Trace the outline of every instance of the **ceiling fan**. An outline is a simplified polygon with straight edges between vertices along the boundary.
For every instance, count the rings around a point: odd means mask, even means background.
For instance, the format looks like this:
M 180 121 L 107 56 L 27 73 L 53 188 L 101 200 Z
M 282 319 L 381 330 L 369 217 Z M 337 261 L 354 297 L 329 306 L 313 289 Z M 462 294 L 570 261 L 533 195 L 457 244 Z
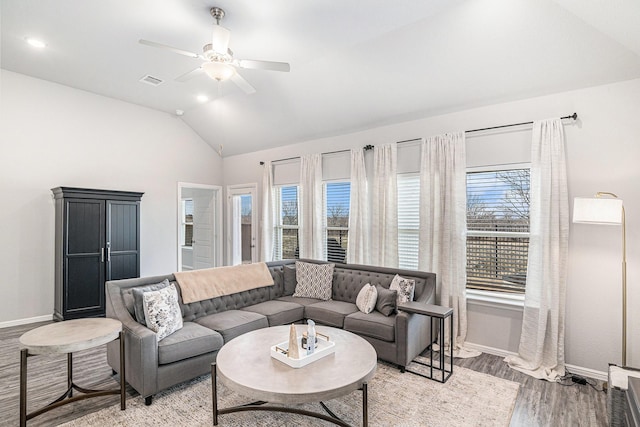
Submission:
M 203 72 L 213 79 L 220 81 L 229 79 L 247 94 L 255 93 L 255 88 L 237 72 L 237 68 L 268 70 L 286 72 L 290 71 L 289 63 L 257 60 L 235 59 L 232 52 L 229 48 L 230 31 L 220 25 L 220 21 L 225 15 L 224 9 L 213 7 L 209 11 L 217 23 L 213 28 L 212 42 L 203 46 L 203 53 L 199 54 L 151 41 L 140 39 L 139 43 L 145 45 L 164 49 L 175 53 L 194 58 L 199 58 L 205 61 L 201 66 L 176 78 L 175 81 L 186 81 Z

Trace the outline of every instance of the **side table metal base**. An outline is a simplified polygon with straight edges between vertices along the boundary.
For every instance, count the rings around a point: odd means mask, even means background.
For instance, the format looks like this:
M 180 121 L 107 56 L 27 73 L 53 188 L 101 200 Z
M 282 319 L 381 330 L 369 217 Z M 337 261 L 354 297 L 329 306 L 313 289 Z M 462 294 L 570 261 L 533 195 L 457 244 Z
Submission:
M 120 388 L 108 390 L 93 390 L 84 388 L 77 385 L 73 382 L 73 358 L 72 353 L 67 353 L 67 380 L 68 388 L 62 395 L 47 405 L 35 411 L 27 413 L 27 358 L 35 355 L 29 354 L 27 349 L 21 350 L 20 367 L 20 426 L 25 427 L 27 421 L 37 416 L 64 405 L 89 398 L 102 396 L 119 394 L 121 398 L 121 410 L 126 410 L 126 384 L 125 380 L 124 345 L 124 332 L 120 332 L 118 339 L 120 340 Z M 73 396 L 74 390 L 83 394 Z
M 429 346 L 429 363 L 413 360 L 412 362 L 429 368 L 429 375 L 405 368 L 406 372 L 444 383 L 449 379 L 452 374 L 453 368 L 453 310 L 450 308 L 412 302 L 399 305 L 398 309 L 404 311 L 421 315 L 426 315 L 430 317 L 429 325 L 431 334 L 433 331 L 433 321 L 435 317 L 438 321 L 439 347 L 438 365 L 434 366 L 434 358 L 433 341 Z M 445 362 L 445 321 L 448 317 L 449 321 L 449 348 L 450 352 L 449 359 L 449 369 L 447 369 Z

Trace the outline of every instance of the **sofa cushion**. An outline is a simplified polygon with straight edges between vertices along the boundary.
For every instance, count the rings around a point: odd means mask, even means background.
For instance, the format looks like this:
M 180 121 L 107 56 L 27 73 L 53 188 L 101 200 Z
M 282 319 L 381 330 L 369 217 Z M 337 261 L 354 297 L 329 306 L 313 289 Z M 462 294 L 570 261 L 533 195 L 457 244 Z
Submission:
M 318 299 L 312 298 L 298 297 L 288 296 L 284 296 L 286 297 L 277 298 L 277 301 L 282 301 L 295 303 L 304 306 L 306 306 L 317 303 L 323 301 Z
M 174 284 L 158 290 L 145 292 L 142 294 L 144 311 L 147 327 L 157 334 L 157 340 L 159 341 L 184 327 L 181 310 L 178 301 L 178 294 Z
M 360 291 L 356 299 L 356 305 L 361 312 L 366 313 L 371 313 L 375 308 L 376 303 L 377 299 L 377 291 L 376 287 L 366 284 Z
M 218 332 L 192 322 L 185 322 L 182 329 L 170 335 L 158 342 L 158 362 L 160 365 L 167 364 L 193 357 L 203 354 L 219 350 L 224 343 L 223 338 Z
M 161 282 L 144 286 L 140 286 L 129 289 L 129 293 L 123 292 L 123 297 L 126 305 L 128 299 L 130 298 L 133 310 L 133 314 L 136 320 L 139 323 L 146 326 L 146 322 L 144 314 L 143 297 L 144 292 L 159 290 L 169 286 L 170 282 L 166 279 Z
M 269 326 L 267 318 L 260 314 L 248 311 L 236 310 L 229 310 L 212 314 L 196 319 L 195 322 L 201 325 L 219 332 L 222 336 L 225 343 L 238 336 L 256 329 L 265 328 Z
M 333 275 L 335 264 L 319 264 L 296 261 L 296 278 L 297 282 L 293 296 L 300 297 L 315 298 L 323 300 L 331 300 Z
M 396 274 L 391 283 L 388 289 L 397 291 L 397 305 L 408 302 L 413 301 L 414 297 L 415 289 L 415 280 L 401 277 L 400 275 Z
M 376 304 L 376 310 L 380 312 L 386 316 L 388 316 L 396 312 L 397 304 L 397 291 L 392 291 L 383 287 L 379 285 L 376 285 L 377 292 L 378 292 Z
M 296 285 L 297 284 L 296 277 L 296 272 L 295 265 L 284 265 L 283 270 L 284 296 L 288 296 L 292 295 L 295 291 Z
M 344 322 L 344 329 L 350 332 L 378 339 L 389 342 L 394 342 L 395 338 L 395 324 L 396 316 L 386 316 L 377 311 L 366 314 L 359 311 L 345 317 Z
M 325 325 L 342 328 L 343 326 L 345 316 L 358 311 L 356 304 L 340 301 L 332 301 L 322 301 L 305 307 L 305 317 Z
M 304 306 L 293 302 L 289 302 L 274 300 L 272 300 L 246 307 L 241 309 L 242 310 L 261 314 L 267 317 L 270 326 L 289 324 L 302 320 L 304 317 Z

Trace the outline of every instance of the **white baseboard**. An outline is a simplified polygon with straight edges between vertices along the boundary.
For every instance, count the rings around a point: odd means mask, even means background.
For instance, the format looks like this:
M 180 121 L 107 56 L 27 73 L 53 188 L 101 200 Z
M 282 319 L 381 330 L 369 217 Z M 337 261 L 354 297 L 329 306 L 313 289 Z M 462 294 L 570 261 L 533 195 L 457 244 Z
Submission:
M 53 315 L 44 315 L 35 317 L 20 319 L 10 321 L 0 322 L 0 329 L 9 327 L 22 325 L 41 322 L 53 320 Z
M 602 381 L 607 381 L 608 376 L 607 372 L 599 371 L 593 369 L 582 367 L 576 365 L 566 364 L 565 366 L 568 371 L 574 374 Z M 480 351 L 486 353 L 502 357 L 513 355 L 517 354 L 514 352 L 473 343 L 466 342 L 465 344 L 468 348 Z

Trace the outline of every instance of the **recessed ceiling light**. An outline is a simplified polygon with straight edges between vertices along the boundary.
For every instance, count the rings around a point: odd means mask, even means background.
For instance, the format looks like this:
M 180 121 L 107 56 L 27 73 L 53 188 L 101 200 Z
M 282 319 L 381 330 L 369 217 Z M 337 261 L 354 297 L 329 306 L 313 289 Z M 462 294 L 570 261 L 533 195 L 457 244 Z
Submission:
M 39 48 L 43 48 L 47 46 L 48 45 L 44 42 L 40 40 L 32 38 L 26 38 L 27 43 L 33 47 Z
M 198 95 L 197 98 L 198 101 L 202 103 L 207 102 L 209 98 L 205 95 Z

